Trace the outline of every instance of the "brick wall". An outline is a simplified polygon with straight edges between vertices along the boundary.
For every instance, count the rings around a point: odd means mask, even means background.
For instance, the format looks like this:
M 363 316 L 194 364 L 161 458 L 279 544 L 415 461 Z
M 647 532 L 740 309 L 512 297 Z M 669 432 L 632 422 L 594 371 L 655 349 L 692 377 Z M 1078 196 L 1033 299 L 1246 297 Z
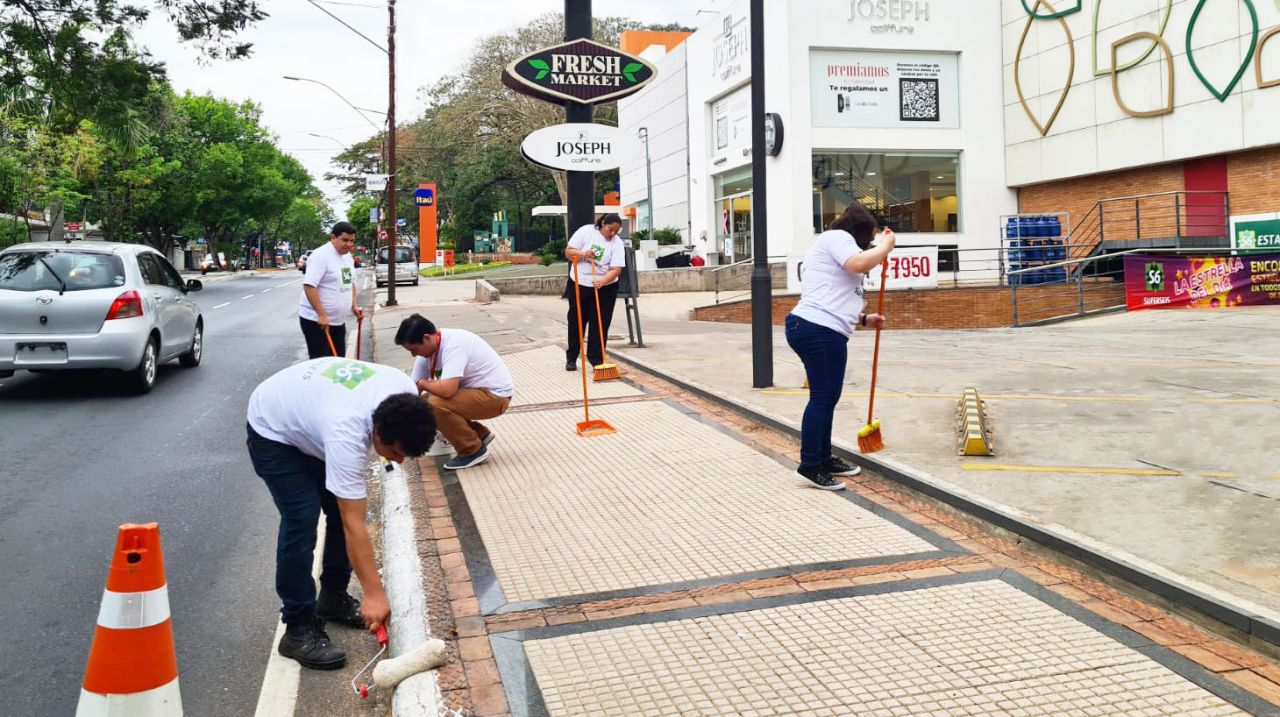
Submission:
M 1013 324 L 1012 289 L 1005 287 L 966 287 L 887 292 L 885 313 L 893 329 L 965 329 L 1005 327 Z M 1022 286 L 1018 289 L 1019 317 L 1022 323 L 1069 314 L 1078 303 L 1079 289 L 1075 285 Z M 693 312 L 694 320 L 730 323 L 751 323 L 751 300 L 744 300 L 697 308 Z M 1089 307 L 1118 306 L 1124 303 L 1123 284 L 1121 283 L 1086 284 L 1086 302 Z M 772 309 L 773 324 L 780 325 L 799 299 L 798 295 L 774 295 Z
M 1280 146 L 1228 155 L 1228 184 L 1231 214 L 1237 215 L 1279 212 L 1280 208 Z
M 1184 175 L 1182 162 L 1177 162 L 1070 179 L 1019 188 L 1019 211 L 1025 213 L 1050 212 L 1069 212 L 1072 229 L 1089 220 L 1089 214 L 1098 200 L 1184 190 Z M 1109 239 L 1122 240 L 1135 238 L 1135 209 L 1129 205 L 1109 205 L 1103 216 L 1103 234 Z M 1144 200 L 1139 211 L 1146 214 L 1143 231 L 1149 231 L 1153 216 L 1166 215 L 1170 226 L 1174 223 L 1173 199 L 1153 199 Z M 1092 233 L 1095 241 L 1097 234 L 1096 229 Z M 1170 235 L 1177 232 L 1171 227 Z

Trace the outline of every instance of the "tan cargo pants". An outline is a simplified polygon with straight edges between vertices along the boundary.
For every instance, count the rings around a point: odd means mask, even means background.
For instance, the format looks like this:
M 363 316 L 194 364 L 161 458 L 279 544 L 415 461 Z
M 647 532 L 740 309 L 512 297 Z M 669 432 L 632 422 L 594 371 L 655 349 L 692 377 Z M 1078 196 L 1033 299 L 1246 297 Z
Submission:
M 457 451 L 459 456 L 469 456 L 479 451 L 486 436 L 490 433 L 489 429 L 478 422 L 482 419 L 489 419 L 502 415 L 509 407 L 510 399 L 498 396 L 485 389 L 475 389 L 463 388 L 447 399 L 434 395 L 429 395 L 429 403 L 433 409 L 438 429 Z

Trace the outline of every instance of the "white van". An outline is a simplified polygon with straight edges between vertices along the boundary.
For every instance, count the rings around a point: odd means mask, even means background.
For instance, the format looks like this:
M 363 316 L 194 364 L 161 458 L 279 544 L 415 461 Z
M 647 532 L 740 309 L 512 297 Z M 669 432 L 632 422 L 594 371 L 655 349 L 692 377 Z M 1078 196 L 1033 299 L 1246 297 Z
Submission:
M 407 245 L 398 245 L 396 249 L 395 259 L 396 263 L 396 273 L 395 280 L 397 284 L 404 283 L 410 283 L 415 286 L 419 284 L 420 277 L 417 251 L 414 247 Z M 375 275 L 378 288 L 388 284 L 388 261 L 389 253 L 387 247 L 383 247 L 378 250 L 375 266 Z

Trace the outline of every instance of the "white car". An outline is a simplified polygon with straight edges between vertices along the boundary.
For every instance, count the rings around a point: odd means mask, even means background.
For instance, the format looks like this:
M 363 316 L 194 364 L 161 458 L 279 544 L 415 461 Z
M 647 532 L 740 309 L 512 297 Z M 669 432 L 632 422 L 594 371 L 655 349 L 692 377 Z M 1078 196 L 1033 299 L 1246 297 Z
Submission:
M 188 295 L 203 288 L 199 280 L 184 281 L 165 256 L 146 245 L 82 241 L 73 243 L 32 243 L 16 245 L 0 252 L 0 377 L 11 376 L 17 370 L 44 372 L 83 369 L 111 369 L 122 371 L 132 390 L 145 394 L 154 386 L 159 364 L 176 358 L 185 368 L 199 366 L 203 347 L 203 319 L 198 305 Z
M 395 280 L 397 284 L 404 283 L 410 283 L 415 286 L 419 284 L 420 276 L 417 252 L 414 247 L 407 245 L 396 246 L 396 269 Z M 383 247 L 378 250 L 375 266 L 376 286 L 381 287 L 387 284 L 389 264 L 388 263 L 389 253 L 387 247 Z

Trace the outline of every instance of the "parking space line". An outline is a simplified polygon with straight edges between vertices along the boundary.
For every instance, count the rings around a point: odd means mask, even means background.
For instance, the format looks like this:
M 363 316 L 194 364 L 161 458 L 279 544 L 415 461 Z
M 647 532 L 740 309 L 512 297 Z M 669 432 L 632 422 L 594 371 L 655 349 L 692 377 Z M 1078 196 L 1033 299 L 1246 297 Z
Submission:
M 962 470 L 971 471 L 1053 473 L 1080 474 L 1129 475 L 1140 476 L 1182 476 L 1181 472 L 1172 470 L 1099 467 L 1054 466 L 1003 465 L 993 464 L 969 463 L 961 465 Z
M 223 303 L 213 307 L 214 310 L 222 308 L 228 306 L 232 302 L 226 302 L 224 303 Z

